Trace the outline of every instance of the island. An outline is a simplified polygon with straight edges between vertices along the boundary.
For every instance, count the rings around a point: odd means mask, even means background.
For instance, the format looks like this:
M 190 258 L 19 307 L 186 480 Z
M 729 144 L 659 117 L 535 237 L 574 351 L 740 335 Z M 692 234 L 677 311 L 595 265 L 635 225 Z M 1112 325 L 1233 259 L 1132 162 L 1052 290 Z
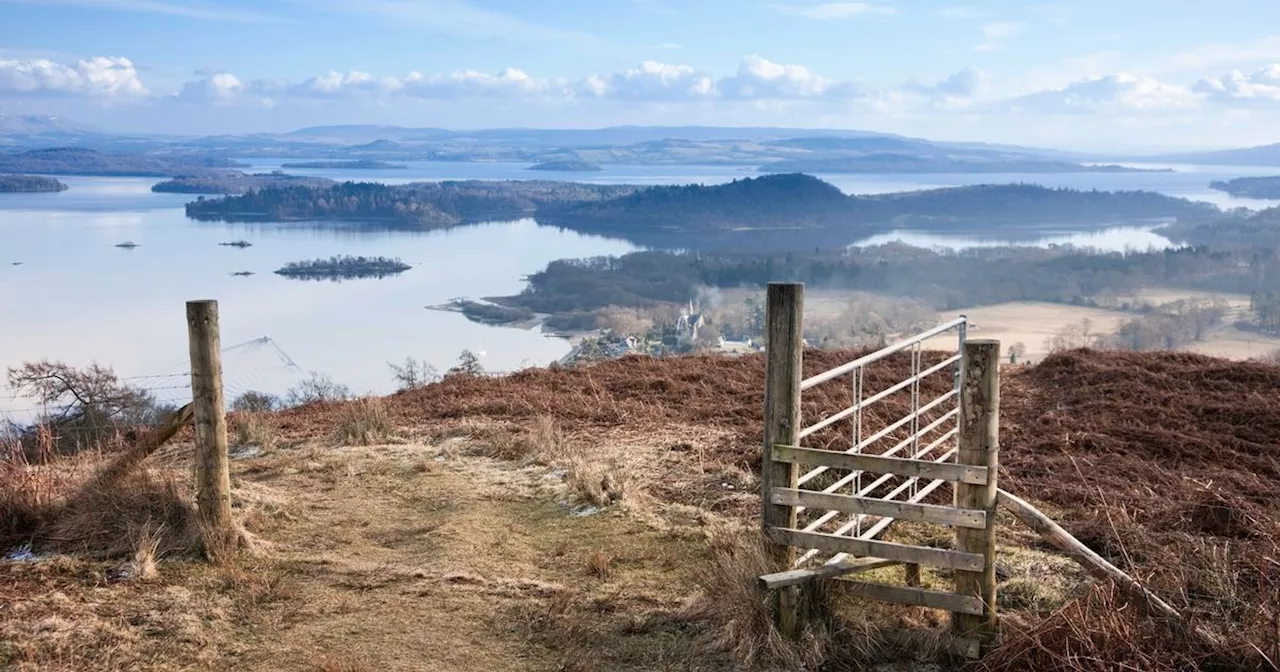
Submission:
M 219 243 L 218 245 L 223 246 L 235 247 L 243 249 L 252 246 L 252 243 L 248 241 L 241 239 L 232 241 Z
M 597 164 L 580 160 L 561 160 L 557 161 L 550 161 L 530 166 L 527 170 L 570 172 L 586 172 L 601 171 L 602 167 Z
M 313 187 L 326 187 L 337 183 L 327 178 L 289 175 L 279 171 L 268 173 L 248 174 L 238 171 L 222 171 L 220 172 L 179 176 L 152 186 L 151 191 L 159 193 L 180 193 L 191 194 L 236 195 L 266 188 L 294 186 Z
M 236 196 L 199 200 L 186 204 L 187 216 L 199 220 L 249 222 L 341 220 L 361 222 L 362 226 L 430 230 L 468 223 L 535 216 L 539 223 L 593 235 L 621 238 L 646 247 L 734 251 L 795 250 L 842 246 L 876 233 L 905 228 L 958 233 L 996 229 L 1033 237 L 1038 229 L 1089 230 L 1125 222 L 1143 221 L 1153 225 L 1179 217 L 1206 219 L 1222 214 L 1215 206 L 1149 192 L 1110 192 L 1052 189 L 1030 184 L 982 185 L 855 197 L 811 175 L 780 174 L 738 179 L 723 184 L 645 187 L 541 181 L 471 181 L 390 185 L 351 182 L 320 188 L 298 186 L 263 189 Z
M 309 261 L 291 262 L 274 272 L 287 278 L 317 280 L 341 280 L 365 278 L 381 278 L 398 274 L 410 269 L 409 265 L 396 258 L 353 256 L 335 256 L 328 259 L 318 259 Z
M 33 173 L 51 175 L 170 177 L 176 175 L 210 174 L 233 168 L 246 167 L 242 163 L 214 157 L 182 156 L 157 156 L 141 154 L 108 154 L 89 149 L 64 147 L 60 148 L 38 149 L 15 153 L 0 152 L 0 173 Z
M 400 164 L 377 160 L 337 160 L 335 161 L 316 161 L 289 163 L 280 164 L 282 168 L 291 169 L 336 169 L 359 170 L 404 169 L 409 167 L 405 164 Z
M 0 193 L 33 193 L 60 192 L 68 189 L 67 185 L 54 178 L 42 176 L 14 175 L 0 175 Z
M 538 222 L 594 235 L 620 237 L 646 247 L 753 252 L 770 250 L 788 251 L 845 246 L 861 238 L 897 228 L 954 233 L 1000 230 L 1022 235 L 1046 228 L 1088 230 L 1108 223 L 1167 220 L 1178 217 L 1205 219 L 1221 213 L 1215 206 L 1151 192 L 1107 192 L 1054 189 L 1028 184 L 981 185 L 862 196 L 846 195 L 835 186 L 806 174 L 782 174 L 740 179 L 717 185 L 657 186 L 607 201 L 548 205 L 538 210 Z
M 125 249 L 133 249 L 141 245 L 131 241 L 125 241 L 115 245 L 115 247 Z
M 1214 181 L 1209 184 L 1210 188 L 1228 193 L 1232 196 L 1259 199 L 1280 199 L 1280 176 L 1268 176 L 1264 177 L 1249 177 L 1237 178 L 1225 181 Z
M 512 219 L 531 215 L 541 206 L 552 203 L 576 203 L 609 199 L 629 194 L 640 188 L 632 185 L 598 185 L 530 180 L 514 181 L 486 181 L 470 180 L 387 185 L 376 183 L 350 182 L 324 187 L 293 186 L 265 188 L 240 195 L 194 201 L 186 205 L 186 216 L 197 220 L 238 222 L 328 220 L 358 221 L 397 228 L 431 229 L 495 219 Z

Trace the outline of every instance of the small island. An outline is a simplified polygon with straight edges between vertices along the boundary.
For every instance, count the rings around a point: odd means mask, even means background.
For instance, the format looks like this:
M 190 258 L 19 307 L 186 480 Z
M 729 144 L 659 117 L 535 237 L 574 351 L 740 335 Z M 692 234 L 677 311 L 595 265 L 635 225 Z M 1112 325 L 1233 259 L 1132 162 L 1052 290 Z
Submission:
M 230 274 L 231 276 L 240 277 L 248 277 L 254 275 L 254 271 L 237 271 Z
M 42 176 L 18 175 L 0 175 L 0 193 L 37 193 L 60 192 L 68 189 L 67 185 L 54 178 Z
M 240 239 L 232 241 L 219 243 L 220 246 L 225 246 L 241 248 L 241 249 L 246 248 L 252 246 L 252 243 L 248 241 Z
M 376 160 L 339 160 L 335 161 L 313 161 L 281 164 L 281 168 L 292 169 L 337 169 L 360 170 L 403 169 L 409 168 L 406 164 L 399 164 Z
M 1263 177 L 1251 177 L 1237 178 L 1225 181 L 1214 181 L 1209 184 L 1210 188 L 1228 193 L 1232 196 L 1239 197 L 1261 199 L 1280 199 L 1280 176 L 1265 176 Z
M 586 172 L 601 171 L 602 167 L 597 164 L 580 160 L 560 160 L 541 163 L 531 166 L 527 169 L 531 170 L 565 172 Z
M 268 188 L 297 186 L 310 187 L 327 187 L 336 183 L 326 178 L 289 175 L 279 171 L 270 173 L 248 174 L 238 171 L 223 171 L 213 174 L 181 175 L 169 180 L 152 185 L 151 191 L 159 193 L 211 194 L 213 195 L 239 195 L 254 191 Z
M 295 279 L 322 280 L 340 280 L 370 278 L 381 278 L 398 274 L 412 268 L 397 258 L 353 256 L 335 256 L 328 259 L 320 259 L 308 261 L 292 262 L 275 271 L 276 274 Z
M 131 241 L 126 241 L 121 243 L 116 244 L 115 247 L 125 249 L 133 249 L 141 245 Z

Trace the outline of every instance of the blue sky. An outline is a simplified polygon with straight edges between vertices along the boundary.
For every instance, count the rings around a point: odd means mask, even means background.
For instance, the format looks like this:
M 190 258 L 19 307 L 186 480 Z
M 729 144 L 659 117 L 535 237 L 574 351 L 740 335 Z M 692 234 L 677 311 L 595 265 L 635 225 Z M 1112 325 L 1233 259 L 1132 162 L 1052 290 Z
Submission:
M 326 123 L 375 123 L 462 128 L 511 126 L 594 127 L 621 124 L 773 125 L 870 129 L 930 137 L 1104 149 L 1245 145 L 1280 142 L 1280 3 L 1275 0 L 1135 0 L 1036 2 L 733 0 L 0 0 L 0 114 L 56 113 L 112 130 L 205 133 L 276 131 Z

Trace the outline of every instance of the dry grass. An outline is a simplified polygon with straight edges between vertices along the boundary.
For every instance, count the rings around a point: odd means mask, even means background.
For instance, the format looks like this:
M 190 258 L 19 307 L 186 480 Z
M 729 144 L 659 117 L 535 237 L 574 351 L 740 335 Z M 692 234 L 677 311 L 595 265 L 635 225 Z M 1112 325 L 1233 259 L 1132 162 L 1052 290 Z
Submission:
M 379 397 L 366 397 L 343 404 L 337 423 L 336 438 L 340 445 L 349 446 L 364 446 L 381 444 L 389 442 L 395 437 L 395 429 L 384 403 Z
M 608 579 L 612 572 L 613 556 L 597 548 L 590 556 L 587 564 L 589 572 L 594 576 L 601 579 Z
M 279 434 L 273 425 L 269 414 L 261 412 L 242 412 L 234 414 L 230 423 L 231 443 L 232 447 L 245 446 L 257 446 L 263 454 L 273 452 L 277 447 L 279 440 Z

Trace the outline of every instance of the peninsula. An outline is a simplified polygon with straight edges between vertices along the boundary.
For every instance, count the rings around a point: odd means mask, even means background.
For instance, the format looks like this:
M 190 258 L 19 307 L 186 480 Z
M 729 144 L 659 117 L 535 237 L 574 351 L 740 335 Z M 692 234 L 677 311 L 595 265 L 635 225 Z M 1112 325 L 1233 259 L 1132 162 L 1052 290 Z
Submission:
M 1247 177 L 1237 178 L 1225 181 L 1214 181 L 1209 184 L 1210 188 L 1228 193 L 1233 196 L 1260 199 L 1280 199 L 1280 176 L 1266 176 L 1262 177 Z

